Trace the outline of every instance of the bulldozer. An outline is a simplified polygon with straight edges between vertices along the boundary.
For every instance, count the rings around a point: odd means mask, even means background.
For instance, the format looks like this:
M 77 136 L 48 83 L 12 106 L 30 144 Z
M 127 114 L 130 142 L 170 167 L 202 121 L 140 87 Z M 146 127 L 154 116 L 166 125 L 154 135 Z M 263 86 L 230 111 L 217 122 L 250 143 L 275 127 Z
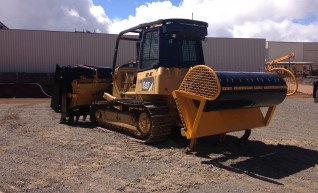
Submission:
M 258 72 L 218 72 L 205 65 L 202 43 L 206 38 L 208 23 L 201 21 L 182 19 L 164 19 L 142 24 L 123 31 L 119 33 L 116 42 L 112 68 L 88 66 L 64 67 L 57 66 L 55 88 L 51 104 L 52 109 L 61 114 L 61 123 L 76 122 L 82 115 L 84 119 L 89 115 L 91 122 L 99 126 L 125 133 L 148 143 L 166 140 L 174 130 L 180 130 L 181 135 L 190 140 L 189 148 L 192 149 L 196 142 L 197 138 L 214 135 L 224 135 L 230 132 L 245 130 L 245 134 L 241 138 L 246 140 L 251 133 L 251 129 L 268 125 L 277 105 L 285 99 L 287 91 L 287 85 L 283 78 L 274 73 Z M 136 41 L 137 53 L 135 62 L 124 64 L 117 67 L 117 57 L 120 41 Z M 264 107 L 268 110 L 264 112 L 260 109 Z

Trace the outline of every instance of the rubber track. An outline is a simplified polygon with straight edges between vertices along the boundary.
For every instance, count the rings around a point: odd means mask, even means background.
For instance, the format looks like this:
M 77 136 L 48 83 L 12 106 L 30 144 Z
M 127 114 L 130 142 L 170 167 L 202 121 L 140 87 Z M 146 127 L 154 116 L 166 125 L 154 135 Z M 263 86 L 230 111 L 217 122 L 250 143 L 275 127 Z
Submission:
M 129 129 L 115 125 L 105 122 L 101 125 L 99 125 L 109 129 L 114 130 L 118 132 L 128 134 L 133 137 L 142 140 L 147 143 L 162 141 L 168 138 L 171 133 L 171 129 L 175 126 L 175 121 L 171 117 L 169 113 L 169 107 L 165 105 L 164 101 L 159 101 L 151 102 L 132 99 L 116 99 L 109 101 L 98 101 L 93 103 L 91 107 L 91 113 L 95 113 L 96 110 L 113 108 L 111 107 L 115 106 L 132 107 L 138 109 L 142 109 L 142 111 L 147 111 L 151 117 L 152 124 L 152 128 L 150 136 L 141 136 L 139 132 L 134 132 Z

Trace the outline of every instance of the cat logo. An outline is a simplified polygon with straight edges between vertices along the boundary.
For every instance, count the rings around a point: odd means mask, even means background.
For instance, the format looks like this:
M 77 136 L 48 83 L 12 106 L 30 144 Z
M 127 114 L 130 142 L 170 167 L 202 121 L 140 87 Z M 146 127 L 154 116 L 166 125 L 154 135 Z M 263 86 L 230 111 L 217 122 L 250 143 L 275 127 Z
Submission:
M 151 91 L 153 88 L 153 84 L 154 78 L 152 77 L 147 77 L 149 78 L 144 78 L 142 81 L 142 91 Z

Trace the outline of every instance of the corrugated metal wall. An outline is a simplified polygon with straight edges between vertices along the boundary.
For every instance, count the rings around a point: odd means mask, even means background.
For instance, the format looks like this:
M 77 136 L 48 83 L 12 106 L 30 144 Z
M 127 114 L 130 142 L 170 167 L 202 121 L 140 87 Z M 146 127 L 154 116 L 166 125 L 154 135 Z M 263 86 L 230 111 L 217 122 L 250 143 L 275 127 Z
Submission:
M 0 30 L 0 72 L 55 72 L 55 64 L 68 65 L 74 66 L 79 64 L 83 65 L 112 66 L 113 52 L 117 35 L 104 34 L 84 33 L 56 32 L 42 31 L 13 30 Z M 124 54 L 122 49 L 118 54 L 118 63 L 124 63 L 135 58 L 135 44 L 132 42 L 122 41 L 120 47 L 125 47 Z
M 304 45 L 304 61 L 310 62 L 314 62 L 317 66 L 318 64 L 318 43 L 316 42 L 305 42 Z
M 112 65 L 113 54 L 117 35 L 105 34 L 84 33 L 64 32 L 36 31 L 22 30 L 0 30 L 0 72 L 28 72 L 32 73 L 47 72 L 55 72 L 55 64 L 68 65 L 72 66 L 79 64 L 83 65 L 110 66 Z M 245 39 L 223 38 L 208 38 L 203 44 L 205 59 L 205 63 L 216 70 L 249 71 L 259 71 L 263 69 L 265 58 L 265 39 Z M 135 59 L 136 49 L 135 42 L 121 41 L 117 62 L 117 66 Z
M 268 44 L 269 54 L 269 61 L 274 60 L 281 57 L 286 55 L 290 53 L 294 53 L 295 54 L 294 61 L 297 62 L 303 62 L 304 60 L 304 44 L 301 42 L 270 42 L 269 40 Z
M 214 70 L 223 71 L 263 71 L 265 62 L 265 39 L 254 39 L 232 38 L 207 38 L 207 41 L 204 42 L 203 46 L 205 57 L 205 64 L 211 66 Z
M 314 62 L 317 66 L 318 64 L 318 43 L 316 42 L 268 42 L 269 58 L 270 61 L 288 54 L 289 53 L 294 53 L 295 55 L 294 61 L 297 62 Z

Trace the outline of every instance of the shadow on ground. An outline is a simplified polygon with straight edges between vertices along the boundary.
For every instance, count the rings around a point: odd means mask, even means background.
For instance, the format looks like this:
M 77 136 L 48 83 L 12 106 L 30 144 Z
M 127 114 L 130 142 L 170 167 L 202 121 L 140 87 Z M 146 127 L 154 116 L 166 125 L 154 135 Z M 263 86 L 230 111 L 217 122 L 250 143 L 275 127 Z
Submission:
M 282 185 L 282 184 L 274 180 L 277 179 L 281 179 L 315 166 L 318 162 L 318 151 L 307 149 L 300 147 L 288 145 L 282 145 L 280 144 L 276 145 L 266 144 L 260 141 L 247 141 L 243 143 L 237 137 L 228 135 L 223 143 L 220 144 L 217 136 L 213 136 L 199 139 L 196 146 L 190 153 L 191 154 L 205 159 L 200 164 L 205 164 L 212 165 L 216 167 L 224 169 L 228 171 L 247 175 L 267 182 Z M 184 137 L 178 136 L 174 136 L 165 141 L 156 143 L 146 144 L 161 149 L 170 149 L 171 147 L 180 149 L 180 151 L 185 150 L 189 142 Z M 67 124 L 70 126 L 90 129 L 96 127 L 88 121 L 84 123 Z
M 197 156 L 208 159 L 200 163 L 205 164 L 209 164 L 232 172 L 243 173 L 252 177 L 255 178 L 272 183 L 282 184 L 272 179 L 281 179 L 315 166 L 318 162 L 318 151 L 307 149 L 300 147 L 288 145 L 282 145 L 280 144 L 276 145 L 266 144 L 260 141 L 249 141 L 242 143 L 235 136 L 228 136 L 223 145 L 215 145 L 215 141 L 206 138 L 199 141 L 192 153 Z

